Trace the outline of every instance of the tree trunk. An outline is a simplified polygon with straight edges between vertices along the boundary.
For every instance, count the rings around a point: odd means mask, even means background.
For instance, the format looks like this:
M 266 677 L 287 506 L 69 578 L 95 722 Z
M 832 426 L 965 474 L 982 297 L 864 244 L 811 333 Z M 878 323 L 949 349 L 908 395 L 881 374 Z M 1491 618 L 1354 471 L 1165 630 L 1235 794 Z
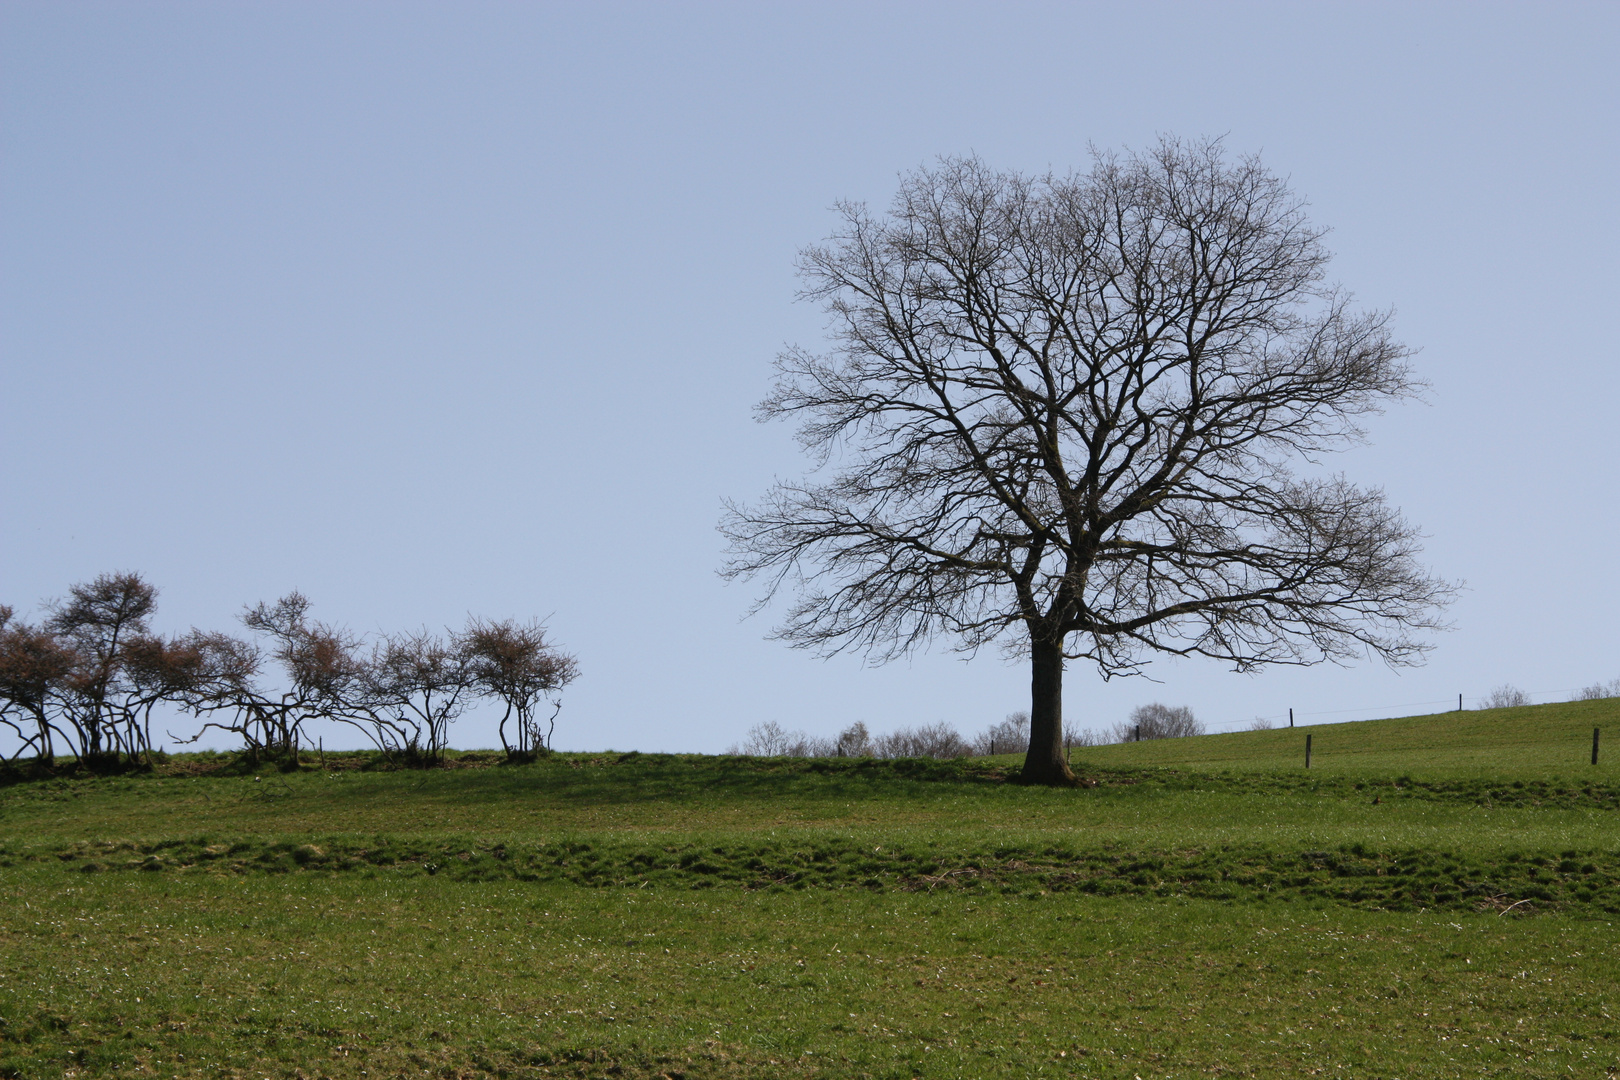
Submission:
M 505 711 L 498 726 L 499 737 L 508 760 L 512 760 L 514 756 L 514 748 L 508 743 L 506 735 L 506 725 L 512 714 L 512 706 L 509 700 L 505 707 Z
M 1065 759 L 1062 742 L 1062 682 L 1064 661 L 1060 642 L 1043 641 L 1038 638 L 1032 641 L 1032 692 L 1029 746 L 1020 780 L 1025 783 L 1058 786 L 1073 786 L 1077 781 Z

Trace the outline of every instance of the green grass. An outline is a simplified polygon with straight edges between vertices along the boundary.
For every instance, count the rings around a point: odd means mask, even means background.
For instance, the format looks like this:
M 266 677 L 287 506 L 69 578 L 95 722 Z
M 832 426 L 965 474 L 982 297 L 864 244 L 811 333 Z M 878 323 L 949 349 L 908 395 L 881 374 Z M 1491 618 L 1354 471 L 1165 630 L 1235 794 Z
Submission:
M 1389 720 L 1309 726 L 1113 745 L 1085 749 L 1086 760 L 1105 765 L 1261 772 L 1303 768 L 1306 733 L 1312 735 L 1312 771 L 1327 776 L 1421 776 L 1431 778 L 1549 779 L 1571 777 L 1620 781 L 1620 706 L 1615 698 L 1508 709 L 1451 712 Z M 1589 764 L 1593 728 L 1609 727 L 1609 747 L 1596 767 Z
M 1091 749 L 1075 765 L 1095 786 L 1058 792 L 1006 783 L 1012 759 L 958 763 L 769 761 L 668 755 L 566 755 L 515 768 L 472 754 L 443 772 L 366 771 L 364 755 L 329 756 L 326 770 L 234 776 L 223 757 L 178 757 L 149 776 L 33 781 L 0 787 L 0 1077 L 157 1076 L 1100 1077 L 1551 1077 L 1619 1075 L 1620 769 L 1586 764 L 1592 726 L 1620 727 L 1620 701 L 1310 728 L 1316 756 L 1309 772 L 1287 758 L 1303 731 L 1263 732 Z
M 1201 901 L 936 896 L 823 890 L 776 895 L 735 890 L 609 890 L 420 878 L 103 876 L 77 879 L 36 867 L 18 882 L 33 907 L 8 918 L 4 991 L 8 1061 L 22 1074 L 130 1072 L 207 1076 L 444 1074 L 710 1076 L 1310 1076 L 1598 1076 L 1614 1064 L 1613 986 L 1620 950 L 1608 923 L 1564 919 L 1350 911 L 1282 904 L 1240 907 Z

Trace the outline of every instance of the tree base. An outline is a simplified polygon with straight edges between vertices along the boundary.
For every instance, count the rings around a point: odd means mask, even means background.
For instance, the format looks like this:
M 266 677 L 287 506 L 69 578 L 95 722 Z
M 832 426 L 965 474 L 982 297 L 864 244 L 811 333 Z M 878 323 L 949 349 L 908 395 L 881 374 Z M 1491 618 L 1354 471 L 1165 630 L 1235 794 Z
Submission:
M 1018 783 L 1036 786 L 1069 787 L 1085 786 L 1070 768 L 1066 760 L 1062 757 L 1042 759 L 1032 753 L 1027 755 L 1023 768 L 1018 777 Z

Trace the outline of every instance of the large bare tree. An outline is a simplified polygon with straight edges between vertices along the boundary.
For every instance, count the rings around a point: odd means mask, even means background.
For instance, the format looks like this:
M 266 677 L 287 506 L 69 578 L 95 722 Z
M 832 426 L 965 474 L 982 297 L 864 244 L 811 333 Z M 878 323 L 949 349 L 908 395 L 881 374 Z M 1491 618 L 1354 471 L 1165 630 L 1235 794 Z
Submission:
M 1417 563 L 1417 533 L 1380 494 L 1320 470 L 1321 455 L 1361 439 L 1360 419 L 1419 389 L 1383 312 L 1360 311 L 1323 276 L 1329 256 L 1296 195 L 1255 158 L 1229 159 L 1218 143 L 1165 140 L 1145 154 L 1099 154 L 1086 174 L 1030 176 L 993 170 L 976 158 L 948 159 L 906 176 L 888 215 L 841 203 L 842 228 L 799 258 L 805 297 L 824 302 L 835 334 L 830 352 L 785 351 L 761 418 L 792 418 L 818 467 L 811 479 L 779 483 L 758 505 L 730 505 L 722 527 L 733 545 L 725 574 L 764 579 L 763 604 L 785 587 L 798 593 L 777 636 L 823 653 L 854 649 L 882 661 L 945 633 L 967 652 L 996 642 L 1030 659 L 1032 678 L 1027 782 L 1072 783 L 1062 750 L 1062 678 L 1066 660 L 1087 659 L 1106 676 L 1139 672 L 1152 654 L 1204 655 L 1244 669 L 1373 655 L 1395 665 L 1416 662 L 1450 589 Z

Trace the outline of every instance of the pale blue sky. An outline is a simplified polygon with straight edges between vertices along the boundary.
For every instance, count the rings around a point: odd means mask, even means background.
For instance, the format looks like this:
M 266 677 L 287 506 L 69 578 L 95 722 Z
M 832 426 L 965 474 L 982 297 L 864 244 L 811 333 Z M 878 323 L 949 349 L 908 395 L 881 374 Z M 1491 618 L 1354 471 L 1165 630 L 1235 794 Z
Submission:
M 720 498 L 752 496 L 803 467 L 787 430 L 751 420 L 783 343 L 817 344 L 822 316 L 794 299 L 793 252 L 827 232 L 835 198 L 887 202 L 899 174 L 940 154 L 976 152 L 995 165 L 1033 170 L 1085 167 L 1088 146 L 1143 146 L 1159 134 L 1218 135 L 1288 176 L 1332 234 L 1334 275 L 1371 306 L 1391 306 L 1433 394 L 1374 423 L 1374 443 L 1341 462 L 1356 480 L 1379 484 L 1426 530 L 1434 569 L 1469 584 L 1427 668 L 1395 674 L 1375 664 L 1240 677 L 1208 662 L 1158 664 L 1162 685 L 1069 672 L 1065 710 L 1071 725 L 1106 727 L 1149 699 L 1188 705 L 1218 729 L 1288 709 L 1370 716 L 1511 682 L 1546 699 L 1620 674 L 1616 344 L 1620 11 L 1614 4 L 689 4 L 11 3 L 0 11 L 0 594 L 22 610 L 106 569 L 139 569 L 162 588 L 161 627 L 228 627 L 243 604 L 303 589 L 319 616 L 369 630 L 541 614 L 582 663 L 557 731 L 560 747 L 719 750 L 765 718 L 823 735 L 859 718 L 878 730 L 943 719 L 971 732 L 1026 703 L 1026 671 L 989 654 L 967 663 L 945 651 L 871 671 L 852 658 L 824 662 L 764 640 L 768 620 L 741 621 L 751 594 L 718 581 Z M 488 745 L 488 725 L 470 717 L 455 741 Z

